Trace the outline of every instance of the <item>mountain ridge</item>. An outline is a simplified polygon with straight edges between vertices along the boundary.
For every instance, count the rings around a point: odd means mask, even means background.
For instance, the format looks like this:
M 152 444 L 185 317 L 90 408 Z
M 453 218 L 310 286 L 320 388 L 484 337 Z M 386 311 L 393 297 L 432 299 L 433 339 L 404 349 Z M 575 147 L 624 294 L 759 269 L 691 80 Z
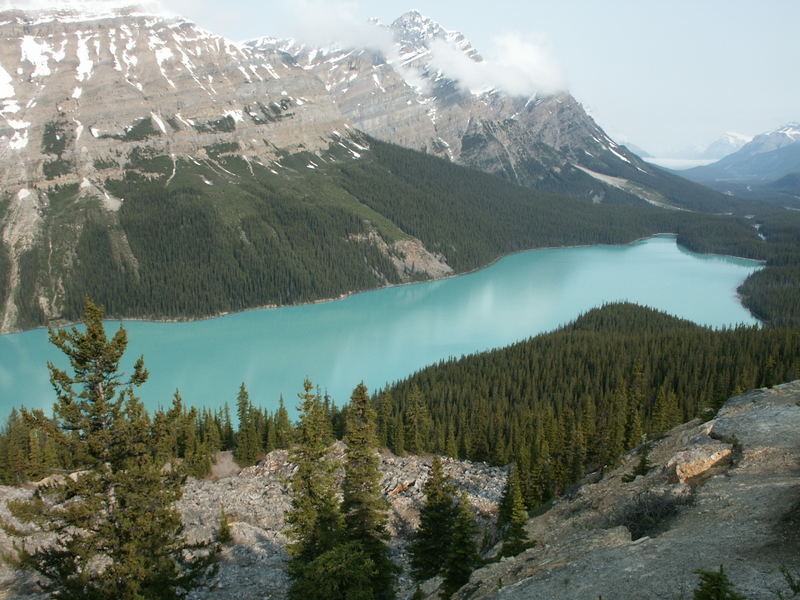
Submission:
M 472 269 L 510 251 L 545 244 L 622 242 L 662 230 L 672 218 L 618 211 L 615 226 L 600 231 L 612 210 L 592 206 L 612 204 L 728 212 L 735 202 L 647 165 L 605 135 L 572 96 L 514 97 L 495 91 L 472 93 L 427 65 L 429 36 L 448 39 L 471 65 L 481 61 L 465 37 L 413 15 L 399 21 L 409 72 L 436 93 L 424 97 L 379 53 L 363 49 L 291 56 L 273 42 L 266 47 L 240 46 L 178 17 L 152 16 L 125 9 L 85 21 L 86 12 L 0 12 L 0 157 L 2 245 L 0 257 L 0 332 L 78 318 L 86 293 L 118 317 L 187 318 L 265 305 L 304 302 L 383 285 Z M 390 142 L 408 147 L 425 138 L 426 159 L 387 148 L 358 129 L 369 120 L 379 129 L 395 122 Z M 454 229 L 452 211 L 468 211 L 463 221 L 479 232 L 494 232 L 494 239 Z M 475 185 L 457 198 L 436 179 L 460 178 Z M 494 178 L 458 170 L 452 162 L 502 177 Z M 414 174 L 402 169 L 417 169 L 426 174 L 414 185 Z M 534 188 L 524 193 L 508 182 Z M 398 198 L 391 185 L 408 191 Z
M 463 34 L 445 28 L 414 10 L 395 20 L 391 26 L 375 25 L 391 40 L 378 49 L 342 46 L 314 48 L 291 41 L 264 37 L 246 43 L 255 50 L 286 52 L 303 69 L 318 75 L 347 120 L 373 137 L 434 155 L 544 191 L 600 202 L 607 201 L 611 190 L 630 203 L 652 202 L 662 206 L 688 207 L 723 212 L 730 209 L 731 200 L 681 179 L 645 162 L 607 136 L 570 93 L 544 90 L 530 95 L 508 93 L 490 85 L 478 85 L 481 74 L 472 73 L 470 83 L 448 73 L 443 64 L 469 74 L 469 65 L 480 66 L 484 60 Z M 435 56 L 444 44 L 449 48 L 446 61 Z M 608 176 L 618 178 L 609 184 Z
M 754 136 L 751 141 L 744 145 L 737 151 L 724 157 L 718 161 L 709 165 L 690 169 L 680 172 L 688 179 L 713 186 L 718 188 L 733 184 L 752 183 L 762 184 L 779 179 L 793 172 L 800 171 L 800 123 L 789 123 L 774 130 Z

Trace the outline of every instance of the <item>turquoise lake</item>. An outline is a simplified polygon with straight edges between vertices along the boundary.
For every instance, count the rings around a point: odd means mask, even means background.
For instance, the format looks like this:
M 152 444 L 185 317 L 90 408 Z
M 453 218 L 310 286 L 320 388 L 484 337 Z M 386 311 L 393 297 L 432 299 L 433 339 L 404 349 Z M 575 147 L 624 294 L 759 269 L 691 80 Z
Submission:
M 306 376 L 341 405 L 361 379 L 371 390 L 406 376 L 427 365 L 451 357 L 503 346 L 573 321 L 581 313 L 605 303 L 625 300 L 647 305 L 704 325 L 716 327 L 758 323 L 736 298 L 736 289 L 760 264 L 743 259 L 693 253 L 677 245 L 674 236 L 658 236 L 626 246 L 600 246 L 538 250 L 511 255 L 480 271 L 439 281 L 381 289 L 330 302 L 274 309 L 253 310 L 202 321 L 176 323 L 124 322 L 129 334 L 128 365 L 141 353 L 150 372 L 150 380 L 138 390 L 147 407 L 168 406 L 177 387 L 186 402 L 196 406 L 220 407 L 226 400 L 233 406 L 240 382 L 245 383 L 255 404 L 275 409 L 280 393 L 292 409 Z M 64 357 L 48 343 L 46 330 L 36 330 L 0 337 L 0 416 L 4 419 L 13 405 L 50 410 L 55 396 L 48 381 L 47 360 L 66 368 Z M 108 322 L 109 334 L 120 324 Z

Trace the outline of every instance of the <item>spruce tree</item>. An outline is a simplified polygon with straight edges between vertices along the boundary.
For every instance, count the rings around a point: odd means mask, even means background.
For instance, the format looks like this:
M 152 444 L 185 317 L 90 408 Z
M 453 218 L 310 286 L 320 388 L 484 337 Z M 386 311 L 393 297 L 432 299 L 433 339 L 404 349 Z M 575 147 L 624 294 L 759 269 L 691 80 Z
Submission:
M 221 505 L 218 519 L 219 523 L 216 535 L 217 542 L 221 544 L 228 544 L 233 541 L 233 535 L 230 526 L 227 513 Z
M 242 467 L 250 466 L 256 463 L 262 449 L 255 421 L 253 408 L 249 398 L 249 394 L 243 382 L 237 396 L 237 413 L 239 421 L 239 429 L 236 441 L 236 448 L 234 452 L 234 457 L 238 465 Z
M 514 468 L 509 478 L 501 503 L 501 507 L 504 513 L 502 534 L 503 544 L 500 552 L 500 556 L 513 556 L 519 554 L 531 545 L 524 527 L 527 521 L 527 513 L 521 489 L 520 477 L 516 475 L 518 469 Z
M 391 561 L 387 544 L 388 503 L 382 498 L 380 491 L 381 475 L 379 469 L 379 458 L 376 451 L 376 415 L 368 396 L 366 387 L 362 382 L 354 390 L 348 407 L 345 433 L 346 455 L 342 509 L 348 538 L 362 547 L 365 555 L 377 570 L 377 575 L 372 578 L 371 585 L 374 593 L 372 599 L 394 598 L 393 587 L 398 571 L 396 565 Z
M 289 448 L 292 440 L 293 432 L 292 426 L 284 402 L 282 394 L 279 399 L 279 407 L 275 414 L 275 447 L 284 449 Z
M 746 598 L 735 591 L 733 584 L 725 573 L 721 564 L 719 572 L 701 570 L 695 571 L 700 577 L 700 581 L 693 593 L 693 600 L 746 600 Z
M 445 556 L 443 567 L 444 580 L 441 590 L 442 599 L 448 598 L 468 581 L 471 573 L 481 563 L 475 538 L 478 530 L 474 515 L 465 492 L 462 491 L 457 507 L 447 550 Z
M 428 446 L 428 437 L 430 433 L 431 426 L 431 422 L 428 410 L 421 392 L 419 388 L 415 386 L 411 391 L 408 398 L 408 408 L 406 412 L 406 417 L 404 441 L 404 447 L 406 451 L 412 454 L 422 454 Z
M 303 577 L 293 580 L 288 597 L 302 600 L 375 600 L 374 580 L 383 577 L 367 551 L 358 542 L 346 541 L 327 550 L 303 566 Z
M 454 503 L 454 493 L 453 486 L 443 472 L 441 460 L 438 456 L 434 456 L 428 479 L 423 488 L 425 503 L 420 511 L 420 526 L 409 548 L 412 574 L 417 581 L 422 581 L 438 574 L 441 570 L 449 547 L 456 514 Z
M 516 491 L 519 490 L 520 498 L 522 494 L 520 471 L 518 465 L 512 465 L 498 506 L 498 510 L 497 527 L 502 530 L 510 523 L 512 517 Z
M 9 485 L 19 485 L 29 478 L 30 471 L 29 458 L 30 428 L 21 415 L 16 409 L 12 409 L 3 433 L 0 460 L 0 468 L 2 468 L 2 483 Z
M 286 520 L 289 526 L 287 534 L 292 541 L 287 548 L 290 555 L 288 570 L 291 581 L 289 598 L 293 600 L 305 600 L 310 598 L 305 594 L 308 589 L 308 577 L 314 573 L 306 570 L 315 560 L 339 544 L 343 537 L 343 521 L 336 495 L 334 480 L 335 462 L 330 458 L 331 440 L 330 422 L 319 395 L 312 392 L 313 384 L 306 379 L 303 393 L 298 395 L 300 399 L 298 436 L 297 445 L 290 450 L 289 459 L 297 466 L 291 481 L 291 507 L 286 516 Z
M 191 560 L 190 548 L 181 537 L 181 519 L 173 505 L 182 495 L 183 474 L 177 469 L 164 470 L 155 453 L 150 419 L 133 390 L 148 379 L 141 356 L 134 364 L 131 376 L 125 381 L 118 367 L 127 346 L 127 333 L 122 326 L 109 341 L 103 328 L 103 309 L 86 300 L 83 332 L 76 328 L 49 331 L 51 341 L 69 358 L 71 373 L 49 364 L 50 378 L 57 395 L 52 425 L 59 438 L 82 463 L 72 475 L 38 488 L 30 501 L 8 503 L 13 516 L 24 522 L 33 523 L 56 536 L 53 545 L 28 549 L 24 542 L 16 547 L 18 566 L 34 571 L 41 577 L 41 587 L 54 598 L 73 600 L 90 598 L 94 600 L 172 600 L 184 597 L 207 571 L 214 553 Z

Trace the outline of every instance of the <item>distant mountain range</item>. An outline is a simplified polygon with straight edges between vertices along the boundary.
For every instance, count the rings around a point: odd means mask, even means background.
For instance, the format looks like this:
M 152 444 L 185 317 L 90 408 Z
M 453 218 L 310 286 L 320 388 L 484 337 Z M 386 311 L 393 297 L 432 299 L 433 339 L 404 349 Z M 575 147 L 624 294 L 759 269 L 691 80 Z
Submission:
M 659 205 L 725 210 L 727 200 L 643 162 L 634 152 L 610 139 L 569 93 L 518 95 L 472 81 L 470 87 L 456 79 L 437 58 L 444 49 L 462 56 L 461 72 L 467 70 L 463 63 L 483 64 L 484 59 L 461 32 L 449 30 L 416 11 L 409 11 L 389 25 L 376 24 L 391 42 L 380 48 L 317 48 L 269 37 L 248 41 L 249 48 L 269 54 L 285 52 L 299 67 L 319 77 L 344 116 L 356 128 L 382 140 L 439 156 L 537 189 L 602 202 L 647 202 Z
M 691 157 L 701 159 L 720 159 L 737 151 L 752 140 L 752 136 L 731 132 L 726 132 L 706 147 Z
M 736 152 L 727 156 L 712 164 L 681 171 L 682 176 L 730 195 L 734 195 L 744 199 L 766 201 L 797 207 L 800 206 L 800 124 L 793 123 L 755 137 Z
M 772 131 L 758 135 L 735 152 L 712 164 L 683 171 L 682 175 L 691 180 L 704 183 L 763 183 L 773 181 L 794 172 L 800 172 L 800 124 L 793 123 Z
M 467 39 L 412 10 L 389 26 L 390 48 L 314 49 L 268 38 L 238 45 L 182 19 L 129 9 L 9 11 L 0 12 L 0 183 L 0 332 L 78 316 L 87 292 L 116 316 L 182 317 L 336 296 L 344 292 L 475 268 L 504 252 L 537 245 L 621 240 L 635 230 L 596 209 L 593 205 L 622 204 L 726 212 L 732 199 L 652 166 L 609 138 L 568 93 L 516 96 L 497 89 L 469 89 L 430 62 L 434 49 L 443 44 L 473 64 L 483 60 Z M 456 163 L 500 177 L 478 176 L 447 163 Z M 422 155 L 382 144 L 377 139 L 427 153 Z M 510 183 L 536 189 L 526 195 Z

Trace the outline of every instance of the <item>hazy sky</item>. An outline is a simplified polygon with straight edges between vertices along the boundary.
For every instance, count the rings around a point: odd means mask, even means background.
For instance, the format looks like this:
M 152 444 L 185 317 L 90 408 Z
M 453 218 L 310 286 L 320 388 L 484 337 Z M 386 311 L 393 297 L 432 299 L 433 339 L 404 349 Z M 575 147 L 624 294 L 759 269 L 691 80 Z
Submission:
M 369 16 L 387 23 L 413 7 L 447 27 L 463 32 L 486 58 L 494 60 L 510 39 L 517 51 L 531 48 L 539 52 L 535 59 L 549 74 L 557 70 L 569 89 L 613 138 L 634 143 L 655 155 L 680 154 L 682 149 L 706 145 L 727 130 L 752 135 L 800 119 L 800 0 L 555 0 L 541 1 L 499 0 L 479 2 L 472 0 L 349 0 L 341 3 L 331 0 L 161 0 L 163 4 L 214 32 L 238 41 L 263 35 L 318 38 L 320 28 L 334 29 L 347 40 Z

